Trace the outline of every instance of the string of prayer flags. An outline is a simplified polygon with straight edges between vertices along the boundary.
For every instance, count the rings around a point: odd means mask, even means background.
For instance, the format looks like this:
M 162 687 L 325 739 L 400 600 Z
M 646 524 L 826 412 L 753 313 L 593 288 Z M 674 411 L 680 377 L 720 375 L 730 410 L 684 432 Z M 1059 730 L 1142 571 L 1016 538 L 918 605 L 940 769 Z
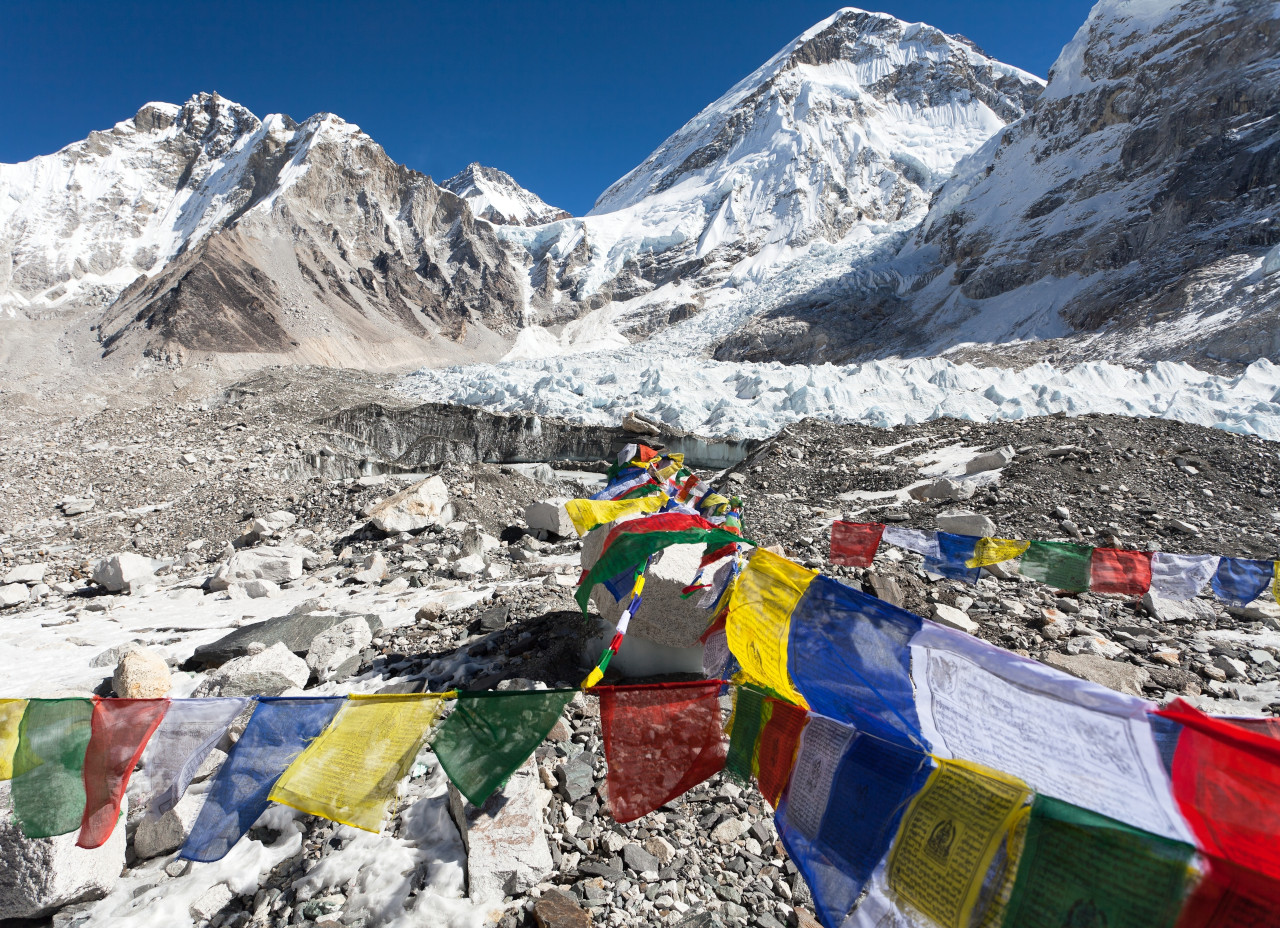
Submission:
M 1220 558 L 1215 555 L 1188 555 L 1154 552 L 1152 556 L 1152 579 L 1150 591 L 1155 596 L 1173 601 L 1186 601 L 1195 598 L 1206 585 L 1217 569 Z
M 367 695 L 351 694 L 322 733 L 303 750 L 276 781 L 267 798 L 273 801 L 356 828 L 378 833 L 398 783 L 406 776 L 441 707 L 442 697 L 417 694 Z
M 974 556 L 966 564 L 970 567 L 984 567 L 1006 562 L 1020 557 L 1027 549 L 1030 542 L 1014 539 L 984 537 L 979 539 L 975 545 Z
M 747 783 L 753 775 L 756 749 L 764 723 L 764 717 L 766 694 L 748 685 L 734 686 L 733 699 L 733 708 L 728 727 L 730 738 L 724 771 L 726 776 L 741 784 Z
M 86 795 L 83 779 L 84 762 L 91 735 L 93 700 L 81 698 L 33 699 L 28 702 L 20 724 L 18 744 L 14 754 L 11 793 L 15 816 L 26 838 L 45 838 L 69 833 L 79 829 L 85 806 Z
M 1111 928 L 1173 928 L 1179 917 L 1190 872 L 1189 865 L 1195 850 L 1191 845 L 1150 834 L 1042 794 L 1034 801 L 1014 885 L 1003 922 L 1004 928 L 1038 928 L 1045 925 L 1096 925 Z
M 1183 815 L 1203 852 L 1260 873 L 1273 880 L 1280 880 L 1280 808 L 1275 799 L 1280 793 L 1280 740 L 1225 719 L 1210 717 L 1178 698 L 1157 714 L 1183 725 L 1174 756 L 1172 776 L 1173 791 Z
M 871 566 L 886 526 L 879 523 L 852 523 L 836 520 L 832 526 L 830 545 L 830 559 L 833 564 L 848 566 L 865 567 Z
M 888 885 L 897 897 L 944 928 L 968 928 L 979 905 L 980 895 L 991 867 L 1031 794 L 1025 783 L 1002 773 L 963 761 L 941 760 L 907 810 L 887 862 Z
M 753 769 L 756 775 L 759 792 L 773 808 L 778 809 L 783 794 L 788 785 L 795 762 L 801 738 L 810 717 L 804 708 L 770 697 L 765 702 L 763 725 L 752 761 Z
M 804 729 L 791 780 L 777 815 L 780 835 L 789 854 L 805 877 L 824 925 L 841 925 L 891 843 L 903 811 L 911 797 L 920 790 L 928 774 L 929 755 L 866 734 L 835 720 L 813 715 Z
M 610 523 L 626 517 L 657 512 L 668 502 L 664 494 L 652 494 L 633 499 L 617 500 L 598 500 L 578 499 L 568 500 L 564 506 L 578 535 L 583 537 L 596 527 Z
M 77 846 L 88 849 L 98 848 L 107 842 L 116 826 L 121 806 L 130 777 L 149 740 L 160 724 L 169 704 L 167 699 L 117 699 L 95 700 L 91 721 L 91 737 L 87 748 L 83 770 L 83 781 L 86 795 Z
M 1068 592 L 1081 592 L 1089 589 L 1091 553 L 1092 549 L 1086 546 L 1062 542 L 1032 541 L 1021 557 L 1020 572 L 1022 576 L 1038 581 L 1058 590 Z
M 1223 557 L 1211 579 L 1212 588 L 1218 599 L 1232 605 L 1244 606 L 1260 596 L 1271 586 L 1275 575 L 1274 562 L 1270 560 L 1258 560 L 1241 558 Z
M 817 574 L 779 555 L 758 547 L 751 554 L 746 567 L 736 580 L 730 594 L 726 627 L 728 645 L 740 665 L 746 679 L 795 704 L 808 706 L 795 687 L 788 671 L 788 645 L 792 612 Z
M 220 697 L 203 699 L 172 699 L 159 727 L 149 741 L 134 779 L 142 804 L 158 816 L 172 809 L 182 797 L 201 766 L 223 737 L 232 722 L 253 704 L 251 697 Z
M 261 697 L 242 735 L 217 773 L 196 822 L 179 855 L 188 860 L 210 862 L 222 859 L 269 805 L 269 795 L 278 778 L 312 740 L 318 737 L 346 701 L 342 698 Z
M 0 704 L 0 780 L 10 780 L 13 774 L 13 758 L 18 744 L 21 720 L 27 705 L 27 699 L 1 699 Z
M 909 641 L 921 629 L 921 618 L 822 575 L 812 580 L 791 615 L 788 659 L 793 683 L 815 713 L 851 723 L 885 736 L 897 735 L 919 745 L 921 736 L 909 668 Z
M 544 690 L 524 692 L 459 693 L 454 708 L 433 739 L 432 748 L 453 784 L 473 805 L 480 806 L 522 765 L 552 729 L 576 690 Z
M 575 596 L 585 615 L 587 610 L 591 592 L 595 585 L 617 577 L 626 570 L 633 574 L 641 569 L 651 555 L 671 545 L 703 543 L 718 546 L 739 541 L 739 537 L 714 526 L 700 516 L 675 512 L 660 512 L 653 515 L 620 523 L 609 532 L 597 561 L 584 575 Z
M 924 558 L 924 569 L 952 580 L 960 580 L 966 583 L 977 583 L 980 572 L 976 567 L 970 567 L 969 562 L 973 558 L 979 539 L 969 535 L 954 535 L 949 532 L 938 532 L 938 556 Z
M 728 750 L 723 735 L 718 694 L 723 681 L 713 680 L 628 687 L 598 687 L 593 691 L 599 696 L 604 748 L 607 765 L 608 804 L 615 820 L 622 823 L 633 821 L 667 803 L 722 770 Z
M 1152 553 L 1108 548 L 1094 548 L 1091 560 L 1089 589 L 1096 593 L 1106 593 L 1140 597 L 1149 590 L 1152 580 Z

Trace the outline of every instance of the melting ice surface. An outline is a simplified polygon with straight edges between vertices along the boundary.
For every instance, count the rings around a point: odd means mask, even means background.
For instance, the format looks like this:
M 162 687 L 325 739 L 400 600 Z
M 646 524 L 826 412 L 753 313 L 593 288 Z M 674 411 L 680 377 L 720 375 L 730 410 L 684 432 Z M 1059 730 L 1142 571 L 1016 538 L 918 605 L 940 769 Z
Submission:
M 876 361 L 845 365 L 793 365 L 712 361 L 692 354 L 665 354 L 652 342 L 617 351 L 418 371 L 402 380 L 400 390 L 421 400 L 458 403 L 499 412 L 531 412 L 585 423 L 616 425 L 623 414 L 634 409 L 674 426 L 710 437 L 745 438 L 767 436 L 807 416 L 888 428 L 946 416 L 975 421 L 1017 419 L 1060 412 L 1069 414 L 1102 413 L 1167 418 L 1280 442 L 1280 367 L 1262 359 L 1235 375 L 1211 375 L 1184 363 L 1158 362 L 1144 369 L 1092 361 L 1061 371 L 1044 362 L 1022 370 L 957 364 L 942 358 Z

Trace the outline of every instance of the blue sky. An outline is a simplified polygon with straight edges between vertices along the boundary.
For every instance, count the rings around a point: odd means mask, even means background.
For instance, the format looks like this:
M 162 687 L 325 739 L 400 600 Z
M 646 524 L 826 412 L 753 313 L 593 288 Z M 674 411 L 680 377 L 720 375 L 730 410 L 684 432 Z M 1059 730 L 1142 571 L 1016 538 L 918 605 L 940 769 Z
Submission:
M 670 133 L 798 34 L 839 8 L 835 4 L 793 0 L 594 2 L 493 2 L 419 3 L 249 2 L 79 3 L 9 0 L 0 34 L 0 162 L 14 162 L 45 154 L 128 117 L 150 99 L 180 103 L 199 90 L 214 90 L 258 113 L 284 112 L 298 119 L 327 110 L 361 126 L 397 160 L 442 180 L 474 160 L 501 168 L 548 201 L 580 215 L 606 186 L 638 163 Z M 967 36 L 995 57 L 1042 76 L 1088 14 L 1090 2 L 887 0 L 870 8 Z

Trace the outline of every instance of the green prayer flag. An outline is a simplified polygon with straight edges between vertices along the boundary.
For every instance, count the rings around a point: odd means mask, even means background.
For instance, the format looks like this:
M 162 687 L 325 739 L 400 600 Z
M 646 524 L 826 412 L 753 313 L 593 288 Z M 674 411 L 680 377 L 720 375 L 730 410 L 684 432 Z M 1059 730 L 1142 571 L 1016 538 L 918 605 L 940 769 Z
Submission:
M 765 695 L 752 687 L 741 685 L 735 687 L 734 708 L 730 724 L 730 742 L 724 771 L 726 775 L 740 783 L 746 784 L 753 776 L 753 760 L 755 749 L 763 723 Z
M 13 773 L 11 793 L 15 816 L 24 835 L 29 838 L 45 838 L 79 831 L 86 801 L 83 773 L 86 751 L 90 740 L 93 700 L 80 698 L 63 699 L 33 699 L 29 701 L 19 728 L 19 738 L 13 761 Z
M 1069 543 L 1032 541 L 1022 556 L 1020 568 L 1021 575 L 1046 584 L 1058 590 L 1073 592 L 1080 592 L 1088 589 L 1093 548 Z
M 1172 928 L 1181 912 L 1193 846 L 1139 830 L 1096 813 L 1038 794 L 1032 807 L 1026 838 L 1002 928 L 1028 928 L 1045 925 L 1120 928 Z
M 576 691 L 572 689 L 524 692 L 460 693 L 453 711 L 440 728 L 431 745 L 442 766 L 458 790 L 478 807 L 520 767 L 551 730 Z

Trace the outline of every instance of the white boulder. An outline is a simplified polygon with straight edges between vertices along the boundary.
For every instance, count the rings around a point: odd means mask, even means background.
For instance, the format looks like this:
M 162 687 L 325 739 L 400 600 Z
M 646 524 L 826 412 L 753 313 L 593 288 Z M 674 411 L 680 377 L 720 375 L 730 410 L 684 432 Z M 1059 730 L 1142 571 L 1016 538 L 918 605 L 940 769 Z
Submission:
M 542 531 L 561 537 L 576 537 L 576 531 L 565 507 L 566 499 L 556 498 L 543 502 L 533 503 L 525 508 L 524 517 L 526 524 L 531 531 Z
M 214 590 L 227 590 L 233 582 L 259 579 L 268 580 L 277 584 L 301 578 L 303 574 L 303 561 L 311 553 L 299 547 L 278 547 L 236 551 L 218 570 L 210 580 L 210 588 Z
M 1012 446 L 1005 446 L 993 450 L 981 453 L 972 458 L 965 466 L 965 474 L 970 475 L 980 473 L 1001 468 L 1012 462 L 1016 455 Z
M 449 500 L 448 488 L 440 476 L 433 476 L 398 493 L 369 509 L 366 514 L 375 528 L 388 533 L 419 531 L 433 525 L 445 525 L 453 519 L 453 507 Z
M 0 608 L 16 606 L 27 602 L 29 597 L 29 591 L 26 585 L 21 583 L 0 586 Z
M 304 688 L 310 677 L 311 670 L 306 661 L 296 655 L 281 641 L 259 652 L 230 660 L 211 673 L 196 688 L 192 695 L 197 697 L 214 696 L 247 696 L 254 695 L 275 696 L 293 688 Z
M 10 570 L 5 576 L 3 582 L 5 584 L 24 584 L 31 586 L 42 582 L 47 568 L 44 564 L 28 564 L 18 566 Z
M 153 580 L 155 565 L 150 559 L 137 554 L 125 552 L 108 556 L 99 560 L 93 569 L 92 581 L 110 592 L 135 592 L 140 586 Z
M 938 624 L 971 634 L 976 634 L 980 627 L 977 623 L 970 619 L 966 613 L 960 609 L 953 606 L 936 602 L 933 606 L 933 618 Z
M 982 537 L 996 537 L 996 525 L 990 518 L 985 515 L 969 511 L 956 511 L 947 513 L 936 516 L 936 524 L 939 531 L 960 535 Z
M 316 635 L 307 652 L 306 663 L 321 682 L 340 681 L 350 676 L 359 665 L 361 652 L 372 643 L 372 634 L 368 622 L 362 617 L 357 616 L 346 620 Z

